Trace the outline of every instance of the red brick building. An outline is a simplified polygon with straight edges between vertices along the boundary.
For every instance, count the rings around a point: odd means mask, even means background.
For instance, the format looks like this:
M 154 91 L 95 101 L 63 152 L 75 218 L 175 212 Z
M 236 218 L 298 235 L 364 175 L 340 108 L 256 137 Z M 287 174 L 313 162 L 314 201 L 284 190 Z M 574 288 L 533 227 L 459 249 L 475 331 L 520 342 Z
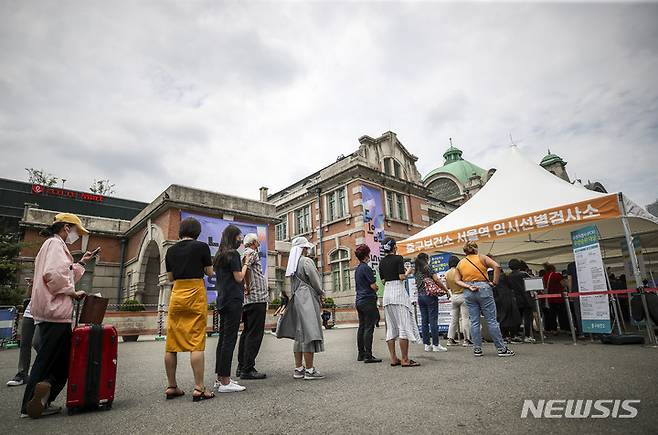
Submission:
M 362 191 L 364 186 L 379 193 L 384 216 L 384 234 L 397 239 L 403 239 L 416 233 L 430 224 L 428 192 L 416 167 L 417 157 L 408 151 L 393 132 L 387 132 L 376 139 L 365 135 L 359 139 L 360 145 L 357 151 L 347 156 L 340 156 L 336 162 L 314 173 L 279 192 L 267 196 L 268 201 L 274 203 L 280 223 L 276 227 L 276 249 L 280 254 L 280 265 L 276 272 L 278 279 L 281 283 L 287 261 L 286 254 L 290 241 L 296 237 L 303 236 L 316 245 L 317 262 L 322 272 L 325 290 L 338 304 L 346 304 L 353 301 L 355 289 L 353 272 L 359 262 L 354 255 L 354 248 L 366 240 Z M 444 215 L 452 210 L 446 209 Z

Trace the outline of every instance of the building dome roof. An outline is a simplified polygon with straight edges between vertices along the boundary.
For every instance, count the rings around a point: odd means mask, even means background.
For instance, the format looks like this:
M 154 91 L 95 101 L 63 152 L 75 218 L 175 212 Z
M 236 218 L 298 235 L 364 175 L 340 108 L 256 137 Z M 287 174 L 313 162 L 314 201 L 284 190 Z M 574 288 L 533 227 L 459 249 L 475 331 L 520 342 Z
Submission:
M 486 179 L 487 171 L 476 165 L 462 158 L 462 151 L 455 147 L 452 144 L 443 155 L 445 160 L 444 165 L 433 170 L 424 177 L 424 181 L 437 174 L 446 173 L 456 177 L 462 184 L 466 184 L 470 177 L 474 174 Z
M 559 156 L 551 153 L 549 148 L 548 153 L 545 157 L 544 156 L 540 163 L 540 166 L 545 167 L 551 165 L 555 163 L 559 163 L 564 166 L 568 163 Z

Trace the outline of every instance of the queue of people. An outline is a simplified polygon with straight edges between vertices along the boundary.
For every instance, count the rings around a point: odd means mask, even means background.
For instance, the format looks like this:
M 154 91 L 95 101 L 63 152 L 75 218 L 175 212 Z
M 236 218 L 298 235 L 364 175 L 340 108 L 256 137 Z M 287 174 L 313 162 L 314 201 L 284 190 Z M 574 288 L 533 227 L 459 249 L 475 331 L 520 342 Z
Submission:
M 168 312 L 164 362 L 167 381 L 166 400 L 179 398 L 187 394 L 179 385 L 176 377 L 178 353 L 189 352 L 194 381 L 192 400 L 196 402 L 212 399 L 216 393 L 231 393 L 245 391 L 246 387 L 230 376 L 236 344 L 238 347 L 236 378 L 251 380 L 265 379 L 267 375 L 256 370 L 256 361 L 263 338 L 268 297 L 267 284 L 260 260 L 260 243 L 256 234 L 243 235 L 239 227 L 230 224 L 223 232 L 218 250 L 213 259 L 208 244 L 197 240 L 201 232 L 201 224 L 193 218 L 187 218 L 180 223 L 178 242 L 168 249 L 165 259 L 167 277 L 173 284 Z M 383 302 L 386 325 L 386 339 L 391 366 L 416 367 L 421 365 L 410 357 L 410 343 L 423 343 L 427 352 L 446 352 L 447 348 L 440 344 L 437 326 L 438 297 L 450 293 L 453 299 L 453 323 L 450 328 L 448 344 L 457 344 L 457 329 L 462 331 L 464 346 L 473 345 L 475 356 L 481 356 L 480 314 L 483 314 L 501 357 L 515 355 L 504 343 L 498 324 L 492 287 L 500 282 L 499 266 L 492 259 L 477 254 L 477 244 L 469 243 L 463 248 L 467 257 L 460 261 L 455 257 L 451 258 L 446 287 L 423 253 L 416 258 L 415 275 L 418 286 L 422 339 L 404 281 L 412 274 L 412 269 L 405 266 L 404 258 L 398 254 L 395 240 L 387 237 L 381 246 L 385 256 L 379 264 L 379 275 L 384 284 Z M 24 318 L 25 339 L 22 347 L 18 373 L 7 385 L 27 384 L 21 408 L 21 416 L 36 418 L 61 412 L 61 408 L 51 405 L 67 382 L 74 300 L 86 297 L 84 292 L 75 290 L 75 284 L 82 276 L 85 266 L 97 253 L 87 252 L 75 263 L 67 246 L 88 232 L 76 215 L 59 213 L 52 225 L 42 232 L 47 237 L 35 260 L 34 282 Z M 317 265 L 310 257 L 314 245 L 302 236 L 293 240 L 286 272 L 291 281 L 291 291 L 277 325 L 277 338 L 293 339 L 293 378 L 309 380 L 324 379 L 315 363 L 315 354 L 325 351 L 320 309 L 325 295 Z M 359 317 L 357 336 L 357 360 L 366 363 L 378 363 L 382 361 L 373 354 L 373 333 L 380 320 L 377 304 L 377 284 L 374 270 L 369 266 L 370 250 L 365 244 L 355 249 L 359 264 L 355 272 L 357 310 Z M 216 379 L 213 391 L 205 386 L 204 375 L 208 304 L 204 278 L 215 276 L 217 283 L 217 307 L 220 319 L 215 368 Z M 27 374 L 33 340 L 29 338 L 32 323 L 36 325 L 34 336 L 38 338 L 38 353 L 31 371 Z M 493 279 L 486 275 L 486 268 L 494 268 Z M 238 343 L 239 326 L 242 321 L 244 327 Z

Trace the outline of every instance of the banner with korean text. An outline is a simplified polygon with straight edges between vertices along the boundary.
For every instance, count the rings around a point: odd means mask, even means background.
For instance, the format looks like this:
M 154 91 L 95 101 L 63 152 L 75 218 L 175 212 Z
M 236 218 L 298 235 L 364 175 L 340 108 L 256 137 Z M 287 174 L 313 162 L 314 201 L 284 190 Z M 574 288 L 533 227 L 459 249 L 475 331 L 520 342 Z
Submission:
M 383 297 L 383 284 L 379 276 L 379 265 L 381 258 L 381 244 L 384 239 L 384 212 L 382 194 L 380 189 L 364 184 L 362 184 L 361 189 L 363 209 L 363 219 L 365 231 L 365 243 L 370 249 L 370 260 L 369 265 L 375 272 L 379 289 L 378 295 Z
M 419 238 L 414 238 L 400 243 L 400 255 L 406 255 L 414 253 L 439 251 L 445 248 L 463 244 L 467 241 L 487 241 L 500 238 L 511 237 L 538 230 L 543 230 L 575 224 L 612 218 L 620 216 L 618 198 L 615 193 L 598 198 L 550 209 L 543 210 L 473 226 L 441 234 L 434 234 Z
M 580 293 L 607 291 L 608 289 L 599 241 L 598 228 L 593 225 L 582 228 L 571 233 L 572 243 L 578 278 L 578 288 Z M 601 294 L 588 296 L 580 296 L 580 304 L 582 331 L 588 333 L 609 333 L 611 329 L 608 295 Z

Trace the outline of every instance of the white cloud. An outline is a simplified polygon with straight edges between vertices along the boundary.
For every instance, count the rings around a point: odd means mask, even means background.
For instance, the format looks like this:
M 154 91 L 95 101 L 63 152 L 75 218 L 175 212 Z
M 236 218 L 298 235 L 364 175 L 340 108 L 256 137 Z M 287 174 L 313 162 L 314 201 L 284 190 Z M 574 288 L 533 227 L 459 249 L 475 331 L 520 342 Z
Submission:
M 611 190 L 623 190 L 643 205 L 657 197 L 658 88 L 658 7 L 654 5 L 555 5 L 407 3 L 179 3 L 149 2 L 16 2 L 0 4 L 0 144 L 4 156 L 0 165 L 1 176 L 24 179 L 24 167 L 43 167 L 69 180 L 67 186 L 84 189 L 96 178 L 111 178 L 119 196 L 149 201 L 172 182 L 256 198 L 261 184 L 277 190 L 357 149 L 360 135 L 376 136 L 389 129 L 395 131 L 410 151 L 418 156 L 421 174 L 441 164 L 449 136 L 464 150 L 464 157 L 485 168 L 492 166 L 512 136 L 531 158 L 539 161 L 548 147 L 568 161 L 571 176 L 601 181 Z

